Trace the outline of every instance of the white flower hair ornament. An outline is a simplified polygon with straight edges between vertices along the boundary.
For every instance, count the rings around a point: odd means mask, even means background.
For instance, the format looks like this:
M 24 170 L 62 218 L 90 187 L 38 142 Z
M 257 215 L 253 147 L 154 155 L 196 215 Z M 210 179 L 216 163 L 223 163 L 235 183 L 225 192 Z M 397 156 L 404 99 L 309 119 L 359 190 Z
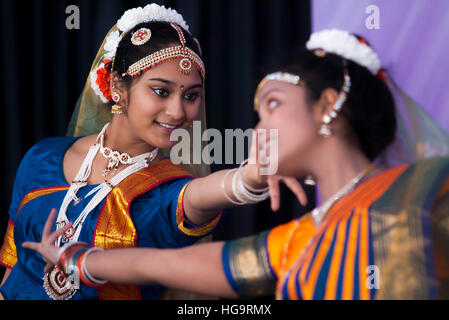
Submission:
M 346 31 L 335 29 L 326 29 L 312 34 L 306 45 L 307 49 L 312 51 L 313 50 L 321 49 L 329 53 L 333 53 L 355 62 L 362 66 L 366 67 L 373 75 L 377 75 L 381 69 L 381 63 L 376 52 L 362 40 L 361 41 L 355 36 Z
M 134 8 L 126 11 L 121 18 L 117 21 L 117 25 L 118 29 L 122 32 L 126 32 L 130 30 L 138 24 L 143 22 L 160 21 L 175 23 L 177 24 L 189 32 L 189 27 L 180 14 L 175 10 L 170 8 L 166 8 L 153 3 L 148 5 L 143 8 Z
M 120 32 L 118 31 L 114 31 L 109 34 L 106 40 L 106 42 L 104 46 L 104 49 L 106 52 L 103 57 L 111 59 L 114 57 L 120 41 L 121 39 Z
M 330 125 L 333 120 L 337 118 L 347 99 L 351 86 L 351 79 L 346 66 L 346 60 L 350 60 L 360 65 L 365 67 L 375 76 L 385 82 L 385 75 L 382 70 L 380 60 L 372 48 L 368 45 L 364 39 L 360 39 L 346 31 L 335 29 L 329 29 L 313 33 L 306 44 L 306 48 L 311 51 L 318 50 L 322 50 L 325 52 L 335 54 L 347 59 L 343 61 L 344 65 L 344 83 L 338 97 L 337 101 L 332 107 L 329 113 L 323 116 L 322 123 L 318 133 L 325 138 L 329 137 L 333 134 Z
M 104 61 L 96 68 L 91 71 L 90 76 L 90 83 L 93 90 L 103 103 L 107 103 L 111 101 L 111 95 L 109 85 L 110 65 L 113 61 L 118 47 L 121 40 L 124 35 L 138 24 L 153 21 L 159 21 L 168 22 L 182 27 L 184 30 L 189 31 L 189 27 L 180 14 L 176 10 L 162 6 L 153 3 L 145 6 L 131 9 L 125 11 L 121 18 L 116 23 L 118 30 L 111 32 L 106 39 L 104 47 Z M 147 39 L 139 39 L 140 43 L 145 43 L 151 36 L 151 32 L 146 32 Z M 192 53 L 192 57 L 186 57 L 197 62 L 199 58 Z M 183 43 L 183 49 L 186 48 Z
M 177 24 L 187 31 L 189 31 L 189 27 L 180 14 L 176 10 L 152 3 L 144 7 L 140 7 L 127 10 L 117 22 L 116 25 L 119 30 L 111 33 L 106 40 L 104 48 L 107 52 L 104 57 L 114 57 L 119 43 L 124 34 L 139 24 L 142 23 L 154 21 L 163 21 Z

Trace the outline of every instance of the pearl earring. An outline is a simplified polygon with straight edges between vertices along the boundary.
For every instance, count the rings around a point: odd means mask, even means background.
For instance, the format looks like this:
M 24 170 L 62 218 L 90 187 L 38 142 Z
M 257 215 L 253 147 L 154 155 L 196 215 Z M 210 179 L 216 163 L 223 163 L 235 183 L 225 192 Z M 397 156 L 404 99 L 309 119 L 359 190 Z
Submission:
M 311 175 L 307 175 L 304 181 L 305 184 L 310 186 L 314 186 L 316 185 L 316 181 L 314 177 Z
M 332 131 L 329 125 L 325 123 L 321 125 L 319 130 L 318 132 L 322 137 L 327 138 L 331 136 L 332 135 Z

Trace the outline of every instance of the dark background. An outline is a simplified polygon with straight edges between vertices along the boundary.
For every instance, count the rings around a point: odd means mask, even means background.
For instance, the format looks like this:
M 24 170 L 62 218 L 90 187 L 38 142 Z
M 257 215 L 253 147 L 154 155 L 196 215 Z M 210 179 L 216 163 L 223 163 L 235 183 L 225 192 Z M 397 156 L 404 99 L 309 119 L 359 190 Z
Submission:
M 70 117 L 78 97 L 82 89 L 97 51 L 108 31 L 127 9 L 147 5 L 150 1 L 96 0 L 84 1 L 42 0 L 29 1 L 1 0 L 0 53 L 0 81 L 2 149 L 0 233 L 4 234 L 8 219 L 8 210 L 15 173 L 22 157 L 29 148 L 44 137 L 65 135 Z M 216 128 L 224 135 L 224 129 L 251 129 L 257 122 L 257 116 L 253 109 L 253 94 L 259 80 L 287 55 L 304 44 L 310 33 L 311 24 L 310 1 L 298 0 L 183 0 L 179 1 L 153 1 L 177 10 L 189 24 L 191 33 L 199 39 L 203 50 L 203 58 L 207 71 L 206 84 L 207 124 L 209 128 Z M 303 209 L 285 186 L 281 186 L 281 210 L 276 213 L 271 212 L 268 200 L 257 205 L 239 207 L 227 211 L 218 229 L 214 234 L 215 239 L 226 240 L 255 233 L 285 222 L 310 210 L 314 204 L 314 190 L 306 186 L 309 197 L 309 206 Z M 77 5 L 80 10 L 80 29 L 67 30 L 65 22 L 68 16 L 65 12 L 68 5 Z M 212 172 L 228 166 L 213 165 Z

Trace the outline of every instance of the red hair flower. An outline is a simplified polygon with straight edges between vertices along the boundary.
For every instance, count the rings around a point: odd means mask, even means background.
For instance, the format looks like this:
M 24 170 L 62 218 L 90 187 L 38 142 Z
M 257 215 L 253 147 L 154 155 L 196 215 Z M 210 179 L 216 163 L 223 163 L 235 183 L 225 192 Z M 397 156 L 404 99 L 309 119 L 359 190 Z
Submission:
M 102 102 L 107 103 L 111 101 L 110 78 L 111 71 L 109 67 L 113 60 L 104 60 L 104 62 L 100 64 L 98 68 L 94 69 L 90 74 L 91 86 L 94 91 L 100 98 Z

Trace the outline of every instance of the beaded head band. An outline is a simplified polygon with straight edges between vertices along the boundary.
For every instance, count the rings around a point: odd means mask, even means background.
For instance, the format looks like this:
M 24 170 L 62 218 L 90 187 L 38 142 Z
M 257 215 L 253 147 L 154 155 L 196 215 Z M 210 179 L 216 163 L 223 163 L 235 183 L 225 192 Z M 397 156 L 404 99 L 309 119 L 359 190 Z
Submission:
M 204 80 L 205 76 L 205 68 L 201 59 L 193 50 L 186 46 L 186 43 L 184 35 L 181 29 L 178 25 L 171 23 L 170 25 L 177 31 L 181 45 L 162 49 L 149 55 L 130 65 L 126 72 L 121 75 L 124 76 L 128 75 L 133 78 L 148 70 L 166 62 L 180 59 L 179 66 L 181 71 L 185 74 L 190 74 L 192 67 L 192 63 L 196 66 Z
M 258 110 L 259 106 L 259 95 L 260 91 L 268 81 L 275 80 L 284 82 L 297 86 L 302 86 L 306 83 L 300 77 L 300 76 L 289 73 L 283 72 L 275 72 L 265 76 L 259 84 L 256 90 L 256 92 L 254 98 L 254 106 L 256 111 Z

